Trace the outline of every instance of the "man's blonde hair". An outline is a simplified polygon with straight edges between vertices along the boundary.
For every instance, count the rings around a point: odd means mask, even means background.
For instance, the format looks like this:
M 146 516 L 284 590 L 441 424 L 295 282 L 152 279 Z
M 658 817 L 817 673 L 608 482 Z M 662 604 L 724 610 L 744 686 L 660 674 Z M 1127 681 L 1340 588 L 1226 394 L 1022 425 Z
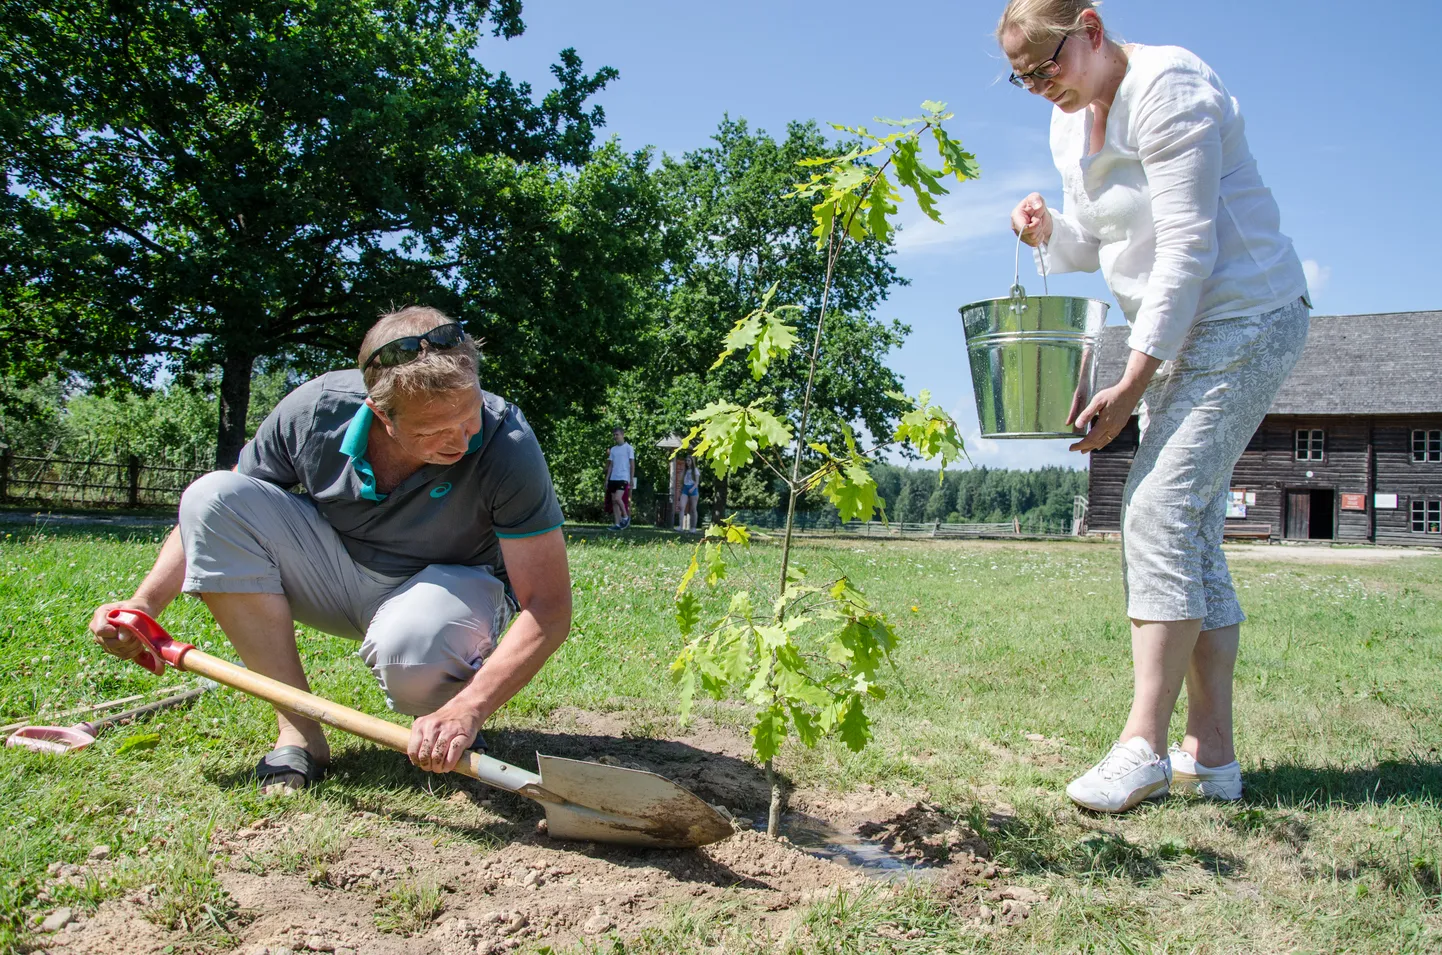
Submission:
M 1097 11 L 1101 0 L 1009 0 L 997 26 L 996 37 L 1000 42 L 1006 32 L 1017 29 L 1028 43 L 1040 43 L 1047 40 L 1059 41 L 1062 37 L 1078 33 L 1082 27 L 1084 14 L 1088 11 Z
M 383 413 L 393 418 L 400 402 L 418 395 L 439 393 L 464 389 L 478 384 L 479 349 L 468 334 L 459 345 L 449 349 L 437 349 L 424 345 L 414 361 L 385 368 L 366 362 L 376 349 L 396 339 L 421 334 L 455 321 L 437 309 L 424 306 L 409 306 L 385 315 L 367 332 L 361 344 L 357 360 L 370 398 Z

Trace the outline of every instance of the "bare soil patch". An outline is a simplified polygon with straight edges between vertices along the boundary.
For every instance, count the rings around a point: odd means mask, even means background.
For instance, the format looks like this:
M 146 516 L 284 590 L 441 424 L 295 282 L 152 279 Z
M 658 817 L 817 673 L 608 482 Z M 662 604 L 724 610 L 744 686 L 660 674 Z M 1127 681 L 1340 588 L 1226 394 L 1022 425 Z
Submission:
M 359 808 L 317 817 L 288 810 L 278 799 L 275 813 L 236 831 L 215 833 L 210 847 L 219 879 L 238 909 L 230 930 L 241 938 L 239 952 L 263 955 L 309 952 L 452 955 L 488 955 L 541 944 L 563 949 L 584 939 L 631 937 L 682 910 L 740 903 L 741 918 L 773 933 L 783 932 L 799 911 L 828 893 L 862 886 L 874 873 L 754 831 L 747 820 L 764 809 L 769 795 L 761 772 L 745 760 L 747 740 L 736 731 L 702 720 L 687 734 L 664 740 L 632 736 L 626 715 L 561 710 L 547 720 L 547 730 L 506 730 L 491 740 L 493 754 L 524 764 L 526 751 L 593 759 L 661 772 L 736 815 L 738 832 L 726 841 L 694 851 L 639 850 L 550 840 L 533 825 L 542 815 L 529 804 L 478 786 L 452 795 L 454 813 L 445 821 L 384 817 Z M 910 864 L 926 866 L 937 898 L 984 931 L 1018 923 L 1042 897 L 1005 882 L 1009 873 L 993 863 L 987 840 L 963 819 L 917 794 L 864 789 L 846 793 L 804 789 L 793 794 L 789 813 L 798 833 L 830 833 L 890 857 L 892 874 Z M 109 902 L 68 928 L 38 940 L 46 950 L 92 955 L 190 950 L 195 940 L 155 925 L 156 893 L 143 890 Z M 406 934 L 394 929 L 396 906 L 427 892 L 438 903 Z

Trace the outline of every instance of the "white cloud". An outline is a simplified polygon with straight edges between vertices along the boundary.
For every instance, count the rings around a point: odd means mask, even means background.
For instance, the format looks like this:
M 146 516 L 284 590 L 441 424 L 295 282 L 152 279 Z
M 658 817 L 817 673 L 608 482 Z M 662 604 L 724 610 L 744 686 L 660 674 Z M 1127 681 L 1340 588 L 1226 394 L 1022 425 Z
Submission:
M 1011 233 L 1010 212 L 1026 194 L 1056 187 L 1056 170 L 1048 166 L 1013 171 L 990 178 L 984 176 L 976 180 L 962 183 L 950 182 L 947 187 L 952 191 L 936 204 L 944 223 L 937 223 L 922 214 L 908 192 L 903 206 L 902 229 L 895 240 L 899 255 L 945 253 L 978 240 Z
M 1316 260 L 1306 259 L 1302 264 L 1309 291 L 1314 294 L 1322 291 L 1328 283 L 1331 273 L 1331 267 L 1319 264 Z

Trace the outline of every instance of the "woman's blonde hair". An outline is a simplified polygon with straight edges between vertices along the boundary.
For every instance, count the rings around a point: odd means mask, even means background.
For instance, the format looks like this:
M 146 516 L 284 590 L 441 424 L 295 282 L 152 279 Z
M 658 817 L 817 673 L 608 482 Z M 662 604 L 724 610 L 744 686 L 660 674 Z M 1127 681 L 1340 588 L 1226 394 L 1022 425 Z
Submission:
M 478 383 L 479 348 L 468 334 L 460 344 L 448 349 L 423 348 L 414 361 L 388 367 L 367 363 L 374 350 L 399 338 L 422 334 L 455 321 L 437 309 L 424 306 L 409 306 L 385 315 L 368 331 L 361 344 L 357 360 L 370 398 L 384 414 L 394 418 L 399 400 L 422 394 L 432 394 L 468 388 Z
M 996 36 L 999 43 L 1006 33 L 1014 29 L 1019 31 L 1028 43 L 1041 43 L 1047 40 L 1060 40 L 1063 36 L 1074 35 L 1082 29 L 1084 14 L 1088 11 L 1096 11 L 1100 5 L 1100 0 L 1009 0 L 997 25 Z

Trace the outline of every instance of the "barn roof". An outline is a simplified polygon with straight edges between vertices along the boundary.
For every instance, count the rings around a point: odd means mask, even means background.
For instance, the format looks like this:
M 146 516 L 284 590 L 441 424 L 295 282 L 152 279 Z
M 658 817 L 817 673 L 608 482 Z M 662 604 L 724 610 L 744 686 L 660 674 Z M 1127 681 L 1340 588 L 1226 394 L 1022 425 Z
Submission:
M 1269 411 L 1273 414 L 1314 415 L 1442 414 L 1442 310 L 1380 314 L 1312 316 L 1306 349 Z M 1104 335 L 1098 382 L 1107 386 L 1119 380 L 1129 355 L 1127 326 L 1107 326 Z

